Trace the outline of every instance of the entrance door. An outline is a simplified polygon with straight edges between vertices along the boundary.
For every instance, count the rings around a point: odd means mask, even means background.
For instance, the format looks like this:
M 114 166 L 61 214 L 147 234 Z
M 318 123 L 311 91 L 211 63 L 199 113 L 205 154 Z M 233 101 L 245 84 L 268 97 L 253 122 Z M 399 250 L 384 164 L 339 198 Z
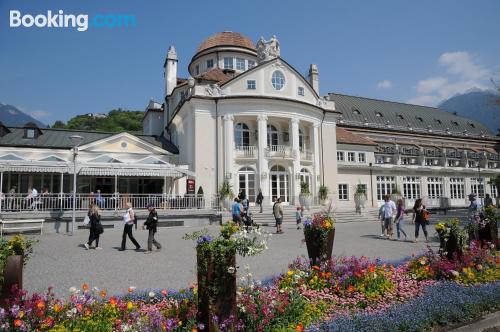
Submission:
M 288 174 L 283 166 L 276 165 L 272 167 L 270 172 L 271 184 L 271 199 L 274 200 L 278 197 L 280 197 L 283 203 L 289 203 L 288 180 Z
M 256 198 L 255 177 L 255 171 L 249 167 L 244 167 L 239 170 L 238 175 L 239 192 L 243 191 L 248 199 L 251 205 L 255 205 L 254 204 Z

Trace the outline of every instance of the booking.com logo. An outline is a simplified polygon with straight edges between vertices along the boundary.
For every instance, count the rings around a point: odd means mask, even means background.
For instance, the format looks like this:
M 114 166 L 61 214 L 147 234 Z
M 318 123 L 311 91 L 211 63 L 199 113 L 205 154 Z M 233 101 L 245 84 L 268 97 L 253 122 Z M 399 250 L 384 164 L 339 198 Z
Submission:
M 89 18 L 89 15 L 85 14 L 65 14 L 63 10 L 59 10 L 56 14 L 49 9 L 46 14 L 39 14 L 35 15 L 27 14 L 22 15 L 19 10 L 10 10 L 10 27 L 13 28 L 24 27 L 28 28 L 32 27 L 43 28 L 76 28 L 76 30 L 80 32 L 87 31 L 89 27 L 102 28 L 129 27 L 135 27 L 137 22 L 135 15 L 97 14 Z

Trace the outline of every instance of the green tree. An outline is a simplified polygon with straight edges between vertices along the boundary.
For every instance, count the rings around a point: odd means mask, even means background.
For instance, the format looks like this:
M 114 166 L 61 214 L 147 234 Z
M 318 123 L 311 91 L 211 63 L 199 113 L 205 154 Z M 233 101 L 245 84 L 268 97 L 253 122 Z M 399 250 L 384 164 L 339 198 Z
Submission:
M 127 131 L 130 132 L 138 132 L 142 131 L 142 120 L 144 113 L 141 111 L 131 111 L 118 108 L 113 110 L 108 113 L 107 117 L 103 118 L 96 117 L 89 115 L 78 115 L 72 118 L 65 124 L 61 121 L 56 121 L 52 127 L 55 128 L 65 128 L 79 130 L 94 131 L 117 132 Z

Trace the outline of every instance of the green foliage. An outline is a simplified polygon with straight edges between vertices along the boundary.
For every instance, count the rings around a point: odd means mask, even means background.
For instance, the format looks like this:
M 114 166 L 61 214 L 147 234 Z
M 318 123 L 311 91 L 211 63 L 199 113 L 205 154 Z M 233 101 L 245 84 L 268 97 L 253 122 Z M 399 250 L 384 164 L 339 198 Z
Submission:
M 78 115 L 69 120 L 66 124 L 61 121 L 56 121 L 52 127 L 52 128 L 71 129 L 93 131 L 116 132 L 128 131 L 129 132 L 138 132 L 142 131 L 142 119 L 145 113 L 141 111 L 133 111 L 125 110 L 118 108 L 120 109 L 115 109 L 109 112 L 106 118 L 100 118 L 87 115 Z
M 222 184 L 219 190 L 219 195 L 221 199 L 224 199 L 226 197 L 232 197 L 233 195 L 232 186 L 229 180 L 225 179 Z
M 324 200 L 327 199 L 329 190 L 327 186 L 322 185 L 319 189 L 319 196 L 320 200 Z
M 310 194 L 309 185 L 309 184 L 305 182 L 302 182 L 300 183 L 301 191 L 300 193 L 303 195 L 308 195 Z
M 3 284 L 3 277 L 4 269 L 7 259 L 7 257 L 17 255 L 23 255 L 23 261 L 25 265 L 33 252 L 33 245 L 38 241 L 27 238 L 20 234 L 18 234 L 14 236 L 8 241 L 5 241 L 5 239 L 0 239 L 0 289 Z

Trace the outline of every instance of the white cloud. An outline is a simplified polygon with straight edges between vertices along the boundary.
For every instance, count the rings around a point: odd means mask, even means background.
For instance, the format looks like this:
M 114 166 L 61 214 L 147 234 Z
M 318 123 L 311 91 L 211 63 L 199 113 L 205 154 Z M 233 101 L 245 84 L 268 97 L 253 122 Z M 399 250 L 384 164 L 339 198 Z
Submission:
M 40 119 L 45 118 L 53 114 L 49 113 L 51 112 L 47 112 L 42 110 L 40 110 L 36 111 L 30 112 L 30 115 L 33 117 L 37 119 Z
M 492 74 L 492 71 L 477 64 L 468 52 L 461 51 L 456 52 L 451 52 L 443 53 L 438 59 L 439 65 L 443 67 L 447 75 L 436 76 L 421 80 L 416 85 L 417 96 L 416 96 L 407 101 L 410 103 L 434 106 L 456 94 L 465 92 L 472 89 L 488 89 L 488 81 Z
M 383 80 L 377 83 L 377 88 L 380 89 L 388 89 L 392 88 L 393 84 L 390 80 Z

